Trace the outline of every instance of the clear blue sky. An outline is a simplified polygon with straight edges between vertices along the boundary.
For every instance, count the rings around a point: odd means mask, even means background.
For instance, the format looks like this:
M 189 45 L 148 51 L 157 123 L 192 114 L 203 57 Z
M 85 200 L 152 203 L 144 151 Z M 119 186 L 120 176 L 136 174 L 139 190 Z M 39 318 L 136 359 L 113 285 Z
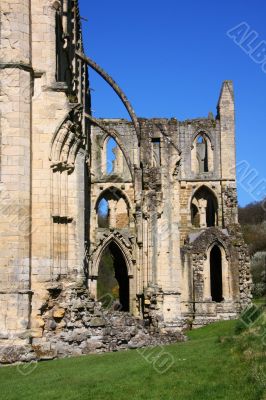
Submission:
M 259 41 L 266 40 L 266 0 L 225 0 L 221 1 L 201 0 L 189 0 L 185 1 L 171 0 L 160 1 L 156 0 L 114 1 L 106 0 L 96 1 L 80 0 L 81 16 L 87 18 L 89 22 L 82 22 L 86 53 L 105 69 L 120 85 L 133 105 L 138 116 L 143 117 L 175 117 L 180 120 L 206 116 L 210 110 L 215 114 L 220 88 L 223 80 L 231 79 L 234 81 L 236 108 L 237 161 L 246 160 L 258 173 L 257 181 L 266 179 L 266 113 L 265 109 L 266 91 L 266 73 L 262 72 L 261 66 L 257 64 L 226 35 L 227 31 L 243 21 L 259 34 Z M 97 117 L 128 117 L 123 107 L 112 91 L 95 73 L 90 72 L 93 104 L 93 114 Z M 244 205 L 254 200 L 249 186 L 244 183 L 238 184 L 239 204 Z

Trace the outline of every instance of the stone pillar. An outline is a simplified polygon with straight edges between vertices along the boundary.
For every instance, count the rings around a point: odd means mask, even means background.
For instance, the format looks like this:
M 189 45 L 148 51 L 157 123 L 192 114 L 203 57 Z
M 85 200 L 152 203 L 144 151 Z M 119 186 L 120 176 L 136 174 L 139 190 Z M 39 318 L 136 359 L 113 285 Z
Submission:
M 116 173 L 118 175 L 122 175 L 123 173 L 123 167 L 124 157 L 122 152 L 118 145 L 117 146 L 114 150 L 115 156 L 116 154 L 116 159 L 114 161 L 114 173 Z
M 108 201 L 109 211 L 109 227 L 111 228 L 115 228 L 116 226 L 116 208 L 117 202 L 114 200 L 110 200 Z
M 221 144 L 221 171 L 222 179 L 227 180 L 236 180 L 235 167 L 236 162 L 235 151 L 235 115 L 234 98 L 233 85 L 232 81 L 225 81 L 223 83 L 219 101 L 217 109 L 218 109 L 218 116 L 220 120 Z
M 30 280 L 31 270 L 31 160 L 32 92 L 31 41 L 31 29 L 30 22 L 31 4 L 30 0 L 1 0 L 0 63 L 0 83 L 1 87 L 0 104 L 1 167 L 0 210 L 0 312 L 0 333 L 7 333 L 10 338 L 15 338 L 29 327 L 29 315 L 30 309 L 29 304 L 31 297 L 31 284 Z
M 207 204 L 207 200 L 201 199 L 197 202 L 199 203 L 199 208 L 200 224 L 200 228 L 206 228 L 207 224 L 206 223 L 206 214 Z

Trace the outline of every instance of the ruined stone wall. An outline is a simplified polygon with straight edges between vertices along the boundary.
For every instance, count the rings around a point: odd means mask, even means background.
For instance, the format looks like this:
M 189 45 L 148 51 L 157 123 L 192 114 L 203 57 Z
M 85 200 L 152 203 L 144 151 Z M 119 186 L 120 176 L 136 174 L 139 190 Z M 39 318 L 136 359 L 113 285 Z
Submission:
M 180 315 L 179 299 L 181 290 L 180 268 L 179 231 L 179 184 L 178 179 L 180 156 L 177 131 L 178 124 L 176 120 L 154 119 L 150 120 L 140 119 L 142 136 L 141 145 L 141 163 L 143 167 L 142 208 L 144 220 L 143 236 L 144 261 L 147 266 L 147 279 L 145 283 L 147 288 L 158 287 L 163 295 L 163 301 L 159 302 L 160 306 L 158 313 L 166 324 L 177 320 Z M 159 153 L 159 157 L 155 156 Z
M 33 100 L 33 134 L 32 151 L 33 155 L 32 178 L 32 289 L 34 293 L 32 301 L 32 316 L 31 325 L 34 332 L 32 337 L 38 337 L 41 333 L 38 322 L 42 300 L 46 295 L 46 286 L 52 282 L 67 276 L 77 279 L 84 274 L 84 246 L 85 228 L 84 224 L 85 216 L 85 183 L 84 170 L 86 154 L 84 142 L 86 131 L 78 98 L 85 102 L 82 98 L 82 85 L 86 79 L 85 74 L 75 77 L 78 62 L 73 52 L 75 47 L 81 46 L 79 35 L 78 22 L 73 19 L 73 14 L 69 13 L 66 21 L 63 15 L 62 4 L 54 3 L 50 5 L 43 1 L 35 2 L 32 8 L 32 38 L 33 66 L 34 70 L 39 71 L 34 81 L 35 89 Z M 56 55 L 62 53 L 59 67 Z M 58 37 L 54 35 L 58 30 Z
M 28 356 L 22 351 L 15 350 L 14 359 L 21 353 L 22 360 L 50 358 L 67 355 L 121 349 L 170 341 L 174 338 L 168 333 L 192 326 L 199 326 L 215 320 L 236 317 L 242 308 L 250 302 L 250 285 L 249 256 L 238 225 L 235 164 L 234 96 L 231 80 L 223 83 L 216 116 L 182 121 L 172 118 L 137 119 L 127 99 L 112 79 L 96 64 L 84 56 L 77 1 L 26 1 L 1 0 L 1 52 L 0 137 L 1 141 L 0 190 L 2 198 L 0 212 L 0 346 L 8 344 L 22 346 L 30 341 L 32 345 Z M 131 315 L 116 312 L 114 303 L 107 313 L 101 306 L 97 293 L 99 268 L 104 252 L 112 243 L 117 247 L 116 267 L 125 265 L 128 282 L 129 310 Z M 90 114 L 90 98 L 88 94 L 88 65 L 93 66 L 116 91 L 128 109 L 132 122 L 121 119 L 94 119 Z M 213 246 L 220 248 L 223 271 L 223 299 L 215 302 L 210 294 L 210 253 Z M 108 172 L 107 147 L 110 137 L 116 141 L 112 170 Z M 99 222 L 99 203 L 102 198 L 108 201 L 108 216 L 102 227 Z
M 30 241 L 31 223 L 30 217 L 31 211 L 30 193 L 31 189 L 31 144 L 32 128 L 31 124 L 32 114 L 31 100 L 32 96 L 32 61 L 30 35 L 30 17 L 29 0 L 19 2 L 1 1 L 1 38 L 0 49 L 1 57 L 0 62 L 1 67 L 0 71 L 1 91 L 0 99 L 1 111 L 0 117 L 1 153 L 1 185 L 0 232 L 1 237 L 0 252 L 1 265 L 0 272 L 0 331 L 4 337 L 23 331 L 28 327 L 29 321 L 30 299 L 31 295 L 30 278 L 31 261 L 30 257 L 31 247 Z
M 38 317 L 43 298 L 46 294 L 46 285 L 62 276 L 70 275 L 75 279 L 84 274 L 84 255 L 85 219 L 84 215 L 85 187 L 85 137 L 87 133 L 80 103 L 85 105 L 90 103 L 84 96 L 87 78 L 85 67 L 75 56 L 75 48 L 82 49 L 79 21 L 73 15 L 73 2 L 68 1 L 69 14 L 65 22 L 62 13 L 63 3 L 40 0 L 32 2 L 28 1 L 19 2 L 8 0 L 1 3 L 1 98 L 1 141 L 2 145 L 1 164 L 2 200 L 0 233 L 1 237 L 1 262 L 0 325 L 1 336 L 19 338 L 30 327 L 32 337 L 39 336 Z M 63 54 L 60 66 L 61 72 L 65 70 L 64 81 L 59 80 L 58 62 L 56 56 L 60 50 Z
M 94 135 L 91 143 L 98 143 L 92 149 L 92 193 L 95 200 L 108 185 L 116 185 L 129 196 L 127 186 L 120 183 L 129 179 L 125 173 L 115 176 L 103 185 L 102 181 L 108 181 L 108 177 L 99 176 L 99 165 L 101 158 L 106 156 L 101 145 L 109 134 L 115 133 L 117 142 L 121 148 L 129 166 L 134 164 L 135 168 L 132 174 L 132 193 L 134 200 L 134 218 L 131 226 L 134 239 L 134 257 L 135 263 L 132 277 L 136 291 L 132 296 L 142 295 L 141 284 L 147 289 L 146 293 L 158 293 L 158 300 L 152 309 L 149 295 L 144 294 L 144 315 L 151 317 L 156 314 L 163 325 L 168 323 L 182 326 L 195 312 L 193 308 L 192 277 L 197 268 L 197 255 L 181 259 L 180 255 L 186 243 L 208 230 L 212 226 L 218 227 L 216 241 L 218 242 L 219 232 L 237 223 L 237 204 L 234 175 L 230 169 L 230 175 L 223 174 L 224 162 L 221 157 L 221 141 L 225 147 L 229 134 L 234 137 L 234 130 L 223 136 L 220 120 L 222 114 L 218 114 L 215 120 L 211 114 L 206 118 L 180 122 L 175 119 L 168 120 L 164 119 L 139 119 L 141 136 L 139 151 L 128 135 L 128 131 L 134 138 L 134 126 L 123 120 L 104 120 L 104 127 L 93 128 Z M 210 320 L 235 316 L 240 309 L 239 274 L 236 279 L 233 271 L 231 279 L 238 282 L 230 297 L 230 306 L 221 304 L 202 305 L 202 315 L 212 313 Z M 208 225 L 208 199 L 202 202 L 205 206 L 205 223 L 197 228 L 192 224 L 191 207 L 193 199 L 200 190 L 205 190 L 212 199 L 215 210 L 213 221 Z M 199 135 L 203 135 L 206 139 L 208 155 L 208 171 L 195 172 L 192 160 L 196 140 Z M 230 268 L 238 274 L 239 256 L 233 255 Z M 229 83 L 224 82 L 218 108 L 226 96 Z M 91 231 L 92 238 L 100 234 L 93 218 L 91 226 L 97 229 Z M 209 248 L 205 247 L 202 262 L 206 264 L 205 259 Z M 141 316 L 141 304 L 134 312 Z M 228 243 L 234 242 L 236 236 L 232 235 Z M 204 301 L 203 295 L 199 295 L 199 302 Z M 232 145 L 231 138 L 228 147 Z M 245 301 L 249 301 L 248 294 Z M 245 250 L 242 246 L 240 252 Z
M 194 237 L 191 235 L 189 240 L 182 249 L 184 265 L 188 265 L 190 270 L 191 278 L 190 293 L 184 302 L 183 306 L 190 305 L 186 309 L 183 307 L 184 315 L 191 316 L 193 321 L 193 326 L 202 326 L 213 320 L 233 318 L 236 315 L 245 307 L 249 304 L 251 297 L 250 293 L 251 285 L 249 266 L 249 256 L 239 226 L 235 225 L 228 229 L 221 230 L 214 227 L 199 233 Z M 217 245 L 221 248 L 223 269 L 227 271 L 223 278 L 223 292 L 224 300 L 218 303 L 214 302 L 210 296 L 210 292 L 205 288 L 209 286 L 206 276 L 209 278 L 210 253 L 207 249 L 211 249 L 213 245 Z
M 135 264 L 138 257 L 138 252 L 135 219 L 136 207 L 137 199 L 134 180 L 135 172 L 134 167 L 139 163 L 138 144 L 132 124 L 122 120 L 111 120 L 111 121 L 99 120 L 99 126 L 93 126 L 91 132 L 91 173 L 90 196 L 90 235 L 89 258 L 89 290 L 97 297 L 98 266 L 101 258 L 102 252 L 112 239 L 116 241 L 127 255 L 129 259 L 127 263 L 130 280 L 130 296 L 131 312 L 136 315 L 138 312 L 136 308 L 136 294 L 138 291 L 137 280 L 132 277 L 133 262 L 135 269 Z M 107 171 L 107 139 L 113 137 L 117 144 L 116 152 L 121 158 L 120 163 L 121 167 L 109 173 Z M 98 207 L 100 199 L 105 196 L 108 201 L 109 211 L 109 228 L 100 228 L 98 225 L 98 218 L 99 212 Z
M 192 224 L 191 217 L 191 201 L 194 195 L 199 188 L 204 187 L 209 188 L 213 192 L 217 199 L 218 205 L 217 226 L 223 227 L 222 197 L 222 192 L 221 185 L 220 181 L 208 181 L 198 181 L 190 182 L 182 181 L 180 185 L 180 206 L 181 210 L 180 215 L 181 220 L 180 229 L 180 244 L 182 248 L 186 240 L 189 233 L 194 229 Z
M 0 354 L 0 363 L 7 364 L 18 361 L 22 362 L 48 360 L 73 356 L 79 356 L 94 353 L 101 353 L 120 350 L 140 349 L 147 346 L 163 345 L 185 340 L 185 336 L 179 332 L 162 333 L 155 322 L 151 325 L 147 325 L 143 319 L 134 317 L 129 313 L 122 313 L 111 308 L 103 309 L 100 303 L 95 300 L 83 285 L 71 284 L 62 281 L 60 285 L 49 286 L 38 320 L 42 334 L 39 338 L 35 338 L 32 346 L 6 346 Z

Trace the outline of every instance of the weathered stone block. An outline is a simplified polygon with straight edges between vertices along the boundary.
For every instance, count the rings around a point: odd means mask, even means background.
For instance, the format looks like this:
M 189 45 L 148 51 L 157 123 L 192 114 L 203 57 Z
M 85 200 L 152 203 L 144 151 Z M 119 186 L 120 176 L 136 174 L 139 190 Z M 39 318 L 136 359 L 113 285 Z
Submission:
M 65 313 L 65 309 L 61 308 L 58 309 L 53 312 L 53 317 L 56 319 L 62 319 L 64 317 Z
M 103 327 L 107 324 L 106 323 L 105 319 L 99 317 L 95 317 L 91 319 L 90 323 L 90 327 L 95 328 L 99 327 Z

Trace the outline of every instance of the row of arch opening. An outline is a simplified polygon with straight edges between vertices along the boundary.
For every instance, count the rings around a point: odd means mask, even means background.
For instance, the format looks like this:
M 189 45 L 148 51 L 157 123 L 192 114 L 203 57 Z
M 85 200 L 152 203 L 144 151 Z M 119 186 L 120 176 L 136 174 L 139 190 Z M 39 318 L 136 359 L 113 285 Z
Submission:
M 130 210 L 131 208 L 127 197 L 123 191 L 115 187 L 111 187 L 104 190 L 100 195 L 96 203 L 96 208 L 98 227 L 101 228 L 114 228 L 121 229 L 129 227 L 130 221 Z M 213 191 L 206 186 L 201 186 L 194 194 L 190 202 L 190 211 L 191 225 L 195 228 L 202 228 L 218 226 L 218 202 L 217 197 Z
M 113 137 L 107 136 L 103 142 L 102 146 L 101 163 L 101 171 L 103 175 L 121 175 L 130 173 L 128 163 L 122 150 L 116 139 Z M 208 135 L 204 132 L 200 132 L 194 139 L 191 148 L 191 171 L 197 175 L 212 172 L 214 167 L 214 148 Z M 152 166 L 161 166 L 161 161 L 160 138 L 157 139 L 152 139 L 152 158 L 151 156 Z
M 99 264 L 97 283 L 97 299 L 102 302 L 104 307 L 114 306 L 118 311 L 130 311 L 130 280 L 128 263 L 120 247 L 114 240 L 109 243 L 102 252 Z M 228 295 L 230 291 L 228 287 L 228 264 L 224 256 L 224 250 L 219 244 L 215 244 L 208 252 L 207 267 L 205 273 L 205 282 L 204 297 L 216 303 L 222 302 Z

